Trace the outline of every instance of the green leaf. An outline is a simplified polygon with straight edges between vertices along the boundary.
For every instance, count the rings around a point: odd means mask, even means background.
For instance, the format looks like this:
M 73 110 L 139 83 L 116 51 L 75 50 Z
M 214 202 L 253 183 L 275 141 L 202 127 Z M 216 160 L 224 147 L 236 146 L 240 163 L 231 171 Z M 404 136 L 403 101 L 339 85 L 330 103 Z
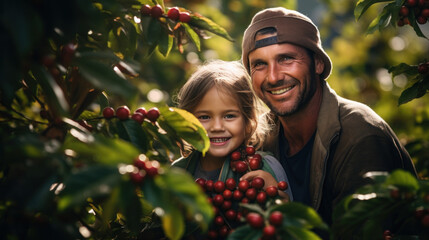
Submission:
M 138 91 L 135 87 L 125 79 L 119 76 L 108 63 L 104 63 L 97 59 L 90 58 L 86 58 L 82 54 L 76 61 L 80 72 L 85 79 L 98 89 L 117 94 L 129 100 L 135 97 Z
M 41 86 L 44 93 L 48 101 L 49 106 L 52 108 L 62 116 L 66 116 L 69 110 L 69 106 L 62 90 L 60 86 L 56 82 L 52 76 L 42 66 L 38 65 L 33 68 L 32 72 L 36 80 Z
M 399 65 L 393 66 L 388 69 L 388 73 L 392 73 L 392 77 L 394 77 L 401 74 L 405 74 L 410 76 L 419 75 L 417 66 L 411 66 L 405 63 L 400 63 Z
M 287 227 L 286 230 L 289 234 L 293 236 L 293 239 L 300 240 L 317 240 L 321 239 L 319 236 L 312 232 L 304 228 L 294 227 L 290 226 L 292 227 Z
M 127 181 L 121 183 L 120 190 L 120 207 L 121 211 L 125 217 L 126 221 L 126 225 L 128 226 L 130 230 L 137 234 L 141 229 L 140 219 L 141 219 L 143 215 L 143 211 L 142 204 L 139 198 L 136 193 L 135 185 L 131 181 Z
M 127 141 L 129 141 L 135 146 L 142 152 L 147 152 L 150 146 L 150 139 L 149 139 L 147 134 L 143 129 L 141 125 L 132 119 L 127 119 L 129 120 L 118 121 L 117 120 L 116 125 L 118 129 L 118 133 L 121 138 Z
M 229 235 L 227 239 L 230 240 L 259 240 L 262 235 L 262 231 L 257 229 L 255 229 L 250 226 L 246 224 L 246 225 L 239 227 L 236 229 L 230 234 Z
M 380 30 L 388 26 L 392 16 L 391 12 L 398 12 L 399 10 L 399 6 L 398 8 L 394 2 L 385 6 L 381 14 L 377 15 L 377 17 L 372 21 L 367 30 L 367 34 L 373 33 L 376 30 Z
M 199 15 L 191 15 L 191 19 L 189 23 L 190 27 L 196 27 L 200 29 L 206 30 L 224 38 L 228 40 L 233 42 L 234 40 L 223 27 L 220 26 L 211 20 L 203 16 Z
M 186 23 L 181 23 L 181 26 L 183 26 L 185 30 L 186 35 L 188 36 L 195 45 L 196 46 L 198 51 L 202 50 L 201 49 L 201 45 L 199 35 Z
M 166 33 L 164 34 L 162 34 L 158 47 L 159 51 L 163 54 L 164 57 L 167 57 L 169 54 L 173 46 L 174 38 L 170 34 Z
M 322 229 L 328 229 L 327 225 L 323 221 L 314 209 L 308 206 L 298 202 L 290 202 L 288 203 L 274 206 L 270 208 L 270 212 L 275 211 L 280 211 L 286 214 L 287 218 L 290 219 L 294 218 L 295 219 L 299 219 L 303 227 L 308 228 L 316 227 Z
M 401 94 L 398 100 L 398 105 L 401 105 L 406 103 L 414 99 L 419 98 L 423 96 L 427 93 L 429 89 L 428 84 L 429 81 L 427 80 L 423 81 L 419 81 L 415 83 L 410 87 L 404 90 Z
M 162 218 L 162 222 L 164 231 L 166 235 L 169 239 L 175 240 L 179 240 L 184 233 L 185 228 L 184 219 L 182 214 L 178 208 L 171 207 L 169 210 Z
M 409 172 L 404 170 L 399 169 L 394 171 L 387 178 L 385 183 L 388 185 L 393 185 L 398 187 L 402 189 L 405 189 L 411 191 L 417 191 L 419 188 L 419 184 L 416 178 Z
M 393 0 L 359 0 L 356 5 L 356 6 L 354 10 L 355 19 L 357 20 L 361 19 L 360 18 L 366 11 L 370 6 L 376 3 L 385 2 L 390 2 Z
M 162 107 L 158 110 L 160 110 L 161 115 L 158 121 L 161 127 L 173 130 L 178 137 L 182 138 L 196 149 L 204 154 L 210 148 L 210 143 L 205 129 L 194 115 L 184 110 L 176 108 L 170 107 Z
M 105 197 L 110 194 L 112 190 L 120 181 L 121 175 L 116 167 L 107 166 L 103 165 L 104 166 L 92 166 L 71 175 L 65 179 L 64 184 L 65 188 L 59 195 L 58 209 L 61 211 L 76 206 L 82 206 L 88 198 L 94 198 Z
M 121 163 L 131 163 L 135 157 L 139 155 L 139 150 L 129 143 L 120 139 L 115 139 L 106 137 L 99 135 L 94 135 L 94 140 L 90 142 L 83 142 L 69 135 L 66 138 L 63 148 L 68 149 L 74 150 L 75 152 L 79 153 L 78 157 L 92 160 L 103 164 L 107 164 L 112 166 L 116 166 Z

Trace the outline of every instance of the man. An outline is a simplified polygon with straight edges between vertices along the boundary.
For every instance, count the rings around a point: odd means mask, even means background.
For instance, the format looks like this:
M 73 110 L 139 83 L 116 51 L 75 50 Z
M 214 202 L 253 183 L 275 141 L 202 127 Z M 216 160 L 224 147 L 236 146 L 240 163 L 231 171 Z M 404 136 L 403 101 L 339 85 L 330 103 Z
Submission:
M 331 73 L 331 60 L 322 47 L 318 29 L 309 18 L 298 12 L 281 8 L 269 8 L 256 14 L 244 34 L 242 45 L 242 61 L 252 79 L 252 84 L 255 94 L 272 110 L 268 115 L 274 125 L 272 131 L 267 134 L 264 150 L 272 152 L 279 160 L 286 172 L 292 192 L 293 200 L 305 203 L 317 210 L 326 223 L 331 224 L 332 212 L 336 204 L 346 196 L 352 193 L 359 187 L 369 182 L 361 176 L 370 171 L 391 171 L 398 168 L 405 169 L 416 175 L 415 168 L 409 155 L 386 122 L 368 107 L 362 104 L 342 98 L 335 93 L 325 81 Z M 243 178 L 250 179 L 263 172 L 247 173 Z

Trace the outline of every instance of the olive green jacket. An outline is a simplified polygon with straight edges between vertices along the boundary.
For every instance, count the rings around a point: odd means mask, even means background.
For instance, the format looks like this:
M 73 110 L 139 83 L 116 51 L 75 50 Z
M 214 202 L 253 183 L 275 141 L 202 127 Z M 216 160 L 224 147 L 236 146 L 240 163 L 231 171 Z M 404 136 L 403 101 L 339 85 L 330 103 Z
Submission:
M 311 161 L 310 186 L 311 205 L 322 217 L 327 223 L 331 223 L 332 212 L 336 204 L 346 196 L 354 192 L 357 188 L 369 183 L 369 179 L 364 179 L 363 175 L 370 171 L 391 171 L 398 168 L 405 169 L 416 175 L 416 170 L 409 155 L 387 123 L 366 105 L 340 97 L 329 87 L 328 83 L 323 82 L 323 97 L 317 123 L 317 128 L 312 153 Z M 270 112 L 268 116 L 276 127 L 267 134 L 268 138 L 264 145 L 263 151 L 271 151 L 278 160 L 279 158 L 279 138 L 280 121 Z

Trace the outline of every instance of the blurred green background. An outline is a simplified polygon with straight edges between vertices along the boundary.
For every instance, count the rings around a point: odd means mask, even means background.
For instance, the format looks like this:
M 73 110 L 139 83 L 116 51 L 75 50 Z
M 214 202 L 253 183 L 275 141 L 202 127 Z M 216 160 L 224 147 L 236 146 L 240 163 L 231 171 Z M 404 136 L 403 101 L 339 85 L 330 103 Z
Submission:
M 174 97 L 176 93 L 197 66 L 207 60 L 217 58 L 225 60 L 239 60 L 241 55 L 241 46 L 242 36 L 252 17 L 258 11 L 267 7 L 281 6 L 298 10 L 310 17 L 320 29 L 323 45 L 333 61 L 333 73 L 327 81 L 339 95 L 368 105 L 390 124 L 413 158 L 421 177 L 428 177 L 429 161 L 429 120 L 428 94 L 398 107 L 398 99 L 401 92 L 411 84 L 405 75 L 401 75 L 394 78 L 388 73 L 387 69 L 402 62 L 411 65 L 417 65 L 421 62 L 428 60 L 429 52 L 429 39 L 418 37 L 410 26 L 398 27 L 387 27 L 380 32 L 376 31 L 372 34 L 366 34 L 366 30 L 371 21 L 382 11 L 383 3 L 373 5 L 362 17 L 358 22 L 354 19 L 353 11 L 357 1 L 342 0 L 332 1 L 301 0 L 299 1 L 275 0 L 268 1 L 258 0 L 187 0 L 185 1 L 165 1 L 166 6 L 182 6 L 212 19 L 227 30 L 235 41 L 232 42 L 212 34 L 210 39 L 202 41 L 202 49 L 199 53 L 191 43 L 185 46 L 185 53 L 181 54 L 175 49 L 166 59 L 158 53 L 154 53 L 149 57 L 141 59 L 142 65 L 142 74 L 137 84 L 141 92 L 141 97 L 136 104 L 149 107 L 155 104 L 164 103 L 171 106 L 175 106 Z M 429 23 L 419 26 L 425 36 L 429 36 Z

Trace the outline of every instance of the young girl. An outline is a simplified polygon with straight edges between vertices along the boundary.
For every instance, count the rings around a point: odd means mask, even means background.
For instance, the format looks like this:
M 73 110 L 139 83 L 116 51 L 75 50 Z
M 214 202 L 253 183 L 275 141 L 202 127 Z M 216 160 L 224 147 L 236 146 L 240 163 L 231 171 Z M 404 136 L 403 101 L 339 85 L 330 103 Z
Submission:
M 231 153 L 244 148 L 249 145 L 253 145 L 256 149 L 262 141 L 264 125 L 257 122 L 257 100 L 250 87 L 250 79 L 246 71 L 238 61 L 229 62 L 216 60 L 199 67 L 186 83 L 180 90 L 177 97 L 178 107 L 186 110 L 195 115 L 207 131 L 211 146 L 205 156 L 200 152 L 194 150 L 172 163 L 173 166 L 184 168 L 193 175 L 194 179 L 201 178 L 215 182 L 219 180 L 224 181 L 229 178 L 233 178 L 238 182 L 243 178 L 243 174 L 233 171 L 230 165 Z M 257 152 L 263 156 L 261 169 L 244 175 L 245 180 L 250 180 L 257 175 L 265 180 L 265 186 L 277 186 L 277 181 L 287 181 L 286 175 L 280 163 L 272 156 L 262 152 Z

